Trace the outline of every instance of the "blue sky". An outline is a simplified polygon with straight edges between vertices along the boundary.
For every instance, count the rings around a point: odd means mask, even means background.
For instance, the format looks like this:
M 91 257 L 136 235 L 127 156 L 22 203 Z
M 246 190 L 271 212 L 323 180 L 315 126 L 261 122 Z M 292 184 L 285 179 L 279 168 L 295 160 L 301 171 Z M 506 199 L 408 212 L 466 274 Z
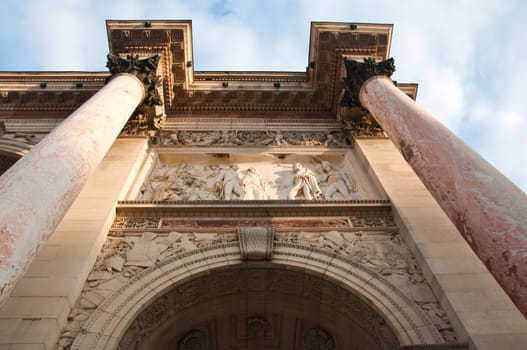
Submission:
M 194 61 L 197 70 L 269 70 L 304 71 L 307 64 L 310 21 L 326 21 L 388 23 L 394 24 L 391 56 L 395 57 L 397 68 L 394 79 L 403 82 L 418 82 L 419 86 L 417 101 L 527 193 L 527 88 L 527 69 L 523 61 L 527 55 L 527 3 L 523 0 L 372 0 L 366 1 L 342 0 L 219 0 L 215 1 L 139 0 L 3 0 L 0 15 L 0 71 L 32 71 L 45 70 L 104 71 L 108 49 L 105 27 L 105 19 L 191 19 L 193 23 Z

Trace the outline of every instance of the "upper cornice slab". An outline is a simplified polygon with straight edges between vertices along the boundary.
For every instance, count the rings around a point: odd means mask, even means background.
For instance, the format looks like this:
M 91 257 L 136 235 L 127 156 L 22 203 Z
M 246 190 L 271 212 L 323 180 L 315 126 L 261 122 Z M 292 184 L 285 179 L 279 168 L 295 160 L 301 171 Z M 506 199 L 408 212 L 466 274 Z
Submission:
M 161 56 L 157 72 L 162 78 L 162 89 L 165 111 L 168 117 L 211 116 L 255 116 L 267 118 L 290 115 L 317 118 L 335 119 L 338 100 L 343 87 L 342 79 L 344 75 L 343 57 L 350 57 L 359 60 L 369 56 L 379 60 L 388 59 L 392 37 L 393 25 L 386 24 L 312 22 L 306 72 L 224 72 L 195 71 L 192 44 L 192 22 L 188 20 L 109 20 L 106 22 L 110 53 L 121 56 L 134 55 L 145 57 L 157 54 Z M 104 72 L 0 72 L 0 118 L 63 118 L 77 108 L 103 86 L 110 73 Z M 409 97 L 416 98 L 417 84 L 398 84 Z
M 167 115 L 245 113 L 268 114 L 285 113 L 310 113 L 333 118 L 342 86 L 343 70 L 342 57 L 386 59 L 389 54 L 393 25 L 378 24 L 315 22 L 311 23 L 310 48 L 306 72 L 215 72 L 195 71 L 194 66 L 192 46 L 192 25 L 190 21 L 160 21 L 107 21 L 107 27 L 111 53 L 118 55 L 161 55 L 159 72 L 163 77 L 164 97 Z

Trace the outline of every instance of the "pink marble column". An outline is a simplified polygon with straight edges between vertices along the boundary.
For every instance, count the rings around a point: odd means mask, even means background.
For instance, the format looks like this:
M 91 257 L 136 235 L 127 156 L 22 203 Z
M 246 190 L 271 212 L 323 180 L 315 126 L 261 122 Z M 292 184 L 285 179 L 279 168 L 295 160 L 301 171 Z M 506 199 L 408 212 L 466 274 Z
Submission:
M 393 82 L 386 76 L 377 75 L 366 80 L 361 86 L 359 95 L 360 103 L 370 112 L 387 134 L 478 256 L 524 315 L 527 316 L 527 195 L 504 176 L 431 115 L 395 86 Z
M 145 96 L 145 88 L 142 82 L 132 74 L 121 73 L 116 75 L 99 91 L 72 114 L 29 152 L 0 177 L 0 305 L 6 300 L 16 283 L 23 275 L 42 245 L 47 241 L 88 179 L 117 137 L 130 116 Z

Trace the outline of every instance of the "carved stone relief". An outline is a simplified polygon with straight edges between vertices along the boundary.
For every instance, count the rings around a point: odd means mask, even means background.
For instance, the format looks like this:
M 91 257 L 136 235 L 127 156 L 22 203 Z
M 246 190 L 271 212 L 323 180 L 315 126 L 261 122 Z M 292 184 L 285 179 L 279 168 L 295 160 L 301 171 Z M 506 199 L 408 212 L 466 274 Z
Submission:
M 395 222 L 392 215 L 377 215 L 373 216 L 369 215 L 362 216 L 349 216 L 350 227 L 384 227 L 395 226 Z
M 393 334 L 385 320 L 372 310 L 354 294 L 337 286 L 330 286 L 318 277 L 309 275 L 305 276 L 286 270 L 274 269 L 242 272 L 248 276 L 240 276 L 240 271 L 230 271 L 216 272 L 205 279 L 192 280 L 176 287 L 174 291 L 167 294 L 150 305 L 133 323 L 121 342 L 121 349 L 135 348 L 154 329 L 177 312 L 214 298 L 212 294 L 221 291 L 221 295 L 264 291 L 287 295 L 294 298 L 301 296 L 322 307 L 335 309 L 345 317 L 361 319 L 359 326 L 365 334 L 369 334 L 380 349 L 393 349 Z M 112 231 L 99 256 L 76 305 L 68 317 L 68 323 L 63 331 L 58 344 L 58 349 L 69 349 L 75 337 L 82 329 L 84 323 L 103 301 L 110 295 L 147 269 L 182 254 L 214 247 L 238 246 L 239 237 L 233 230 L 221 232 L 167 232 L 159 226 L 159 218 L 118 218 L 115 223 L 118 235 Z M 323 251 L 376 272 L 379 278 L 387 280 L 417 304 L 433 323 L 445 341 L 452 344 L 457 340 L 452 326 L 424 278 L 415 260 L 395 229 L 392 217 L 379 216 L 372 219 L 353 217 L 348 222 L 364 225 L 362 230 L 356 226 L 324 231 L 316 230 L 288 231 L 283 228 L 274 233 L 274 247 L 303 247 L 309 252 L 316 250 Z M 239 325 L 235 335 L 231 334 L 231 344 L 266 341 L 268 345 L 274 342 L 280 331 L 276 328 L 280 320 L 271 314 L 248 314 L 231 318 L 230 323 Z M 338 339 L 326 329 L 318 325 L 303 323 L 295 342 L 299 349 L 338 349 Z M 188 329 L 172 340 L 172 349 L 199 348 L 200 344 L 210 344 L 204 349 L 215 349 L 208 337 L 216 332 L 205 323 Z M 157 226 L 149 231 L 134 231 L 145 225 Z M 376 223 L 380 225 L 378 229 L 371 229 Z M 127 232 L 126 227 L 132 227 L 133 231 Z
M 384 231 L 357 231 L 351 232 L 339 231 L 317 232 L 278 232 L 275 236 L 275 243 L 285 242 L 310 246 L 330 251 L 351 261 L 366 267 L 376 272 L 397 286 L 413 299 L 429 316 L 440 333 L 447 342 L 454 342 L 456 338 L 454 330 L 425 279 L 412 254 L 402 241 L 397 231 Z
M 292 163 L 283 162 L 244 163 L 243 169 L 239 164 L 234 163 L 230 164 L 206 162 L 167 164 L 159 163 L 153 170 L 150 176 L 142 186 L 138 200 L 161 201 L 224 200 L 242 199 L 247 200 L 286 199 L 293 200 L 298 199 L 311 200 L 315 199 L 336 200 L 348 200 L 356 197 L 358 190 L 349 170 L 345 170 L 343 165 L 337 165 L 327 160 L 316 157 L 305 157 L 304 161 Z
M 214 214 L 215 218 L 213 220 L 197 216 L 193 217 L 117 217 L 114 222 L 110 230 L 110 236 L 121 237 L 125 235 L 127 230 L 150 230 L 154 231 L 158 229 L 174 231 L 182 230 L 209 229 L 235 229 L 240 226 L 245 227 L 257 227 L 268 226 L 278 229 L 326 229 L 330 230 L 335 229 L 364 228 L 381 227 L 387 229 L 396 229 L 394 220 L 392 215 L 384 215 L 375 211 L 370 212 L 364 211 L 361 216 L 357 215 L 347 217 L 343 216 L 336 216 L 324 218 L 320 217 L 316 218 L 306 215 L 300 218 L 298 213 L 294 213 L 295 218 L 256 218 L 252 217 L 238 218 L 232 218 L 232 215 L 226 216 L 224 211 L 232 211 L 232 208 L 220 208 Z M 285 209 L 280 209 L 281 214 L 287 213 Z
M 343 130 L 353 137 L 358 138 L 379 137 L 386 138 L 387 136 L 373 117 L 367 110 L 360 106 L 348 107 L 339 106 L 337 109 L 337 118 L 341 124 Z
M 120 232 L 120 237 L 109 236 L 100 253 L 75 306 L 68 317 L 68 322 L 59 339 L 58 350 L 69 349 L 74 339 L 89 316 L 106 297 L 139 273 L 157 262 L 168 258 L 174 255 L 214 245 L 223 244 L 237 241 L 237 235 L 233 233 L 181 233 L 177 232 L 163 233 L 144 232 L 139 235 L 135 234 L 124 234 Z M 162 310 L 161 306 L 154 306 L 154 309 Z M 141 325 L 148 319 L 140 319 Z
M 116 218 L 112 225 L 112 228 L 117 229 L 155 229 L 159 227 L 160 222 L 161 218 L 130 218 L 120 217 Z
M 344 134 L 340 132 L 319 132 L 315 131 L 309 132 L 272 130 L 212 130 L 206 131 L 198 130 L 177 130 L 172 131 L 162 131 L 155 140 L 156 144 L 163 146 L 225 146 L 230 147 L 243 146 L 288 147 L 292 146 L 313 147 L 349 147 L 350 143 Z

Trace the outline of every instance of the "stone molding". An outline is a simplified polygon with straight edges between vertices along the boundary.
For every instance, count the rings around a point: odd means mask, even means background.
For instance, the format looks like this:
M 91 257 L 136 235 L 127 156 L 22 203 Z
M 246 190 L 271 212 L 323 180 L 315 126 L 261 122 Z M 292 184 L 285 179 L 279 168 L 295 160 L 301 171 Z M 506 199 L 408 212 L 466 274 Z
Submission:
M 154 141 L 155 145 L 173 147 L 208 147 L 212 146 L 233 147 L 276 147 L 280 148 L 287 147 L 316 147 L 349 148 L 351 144 L 344 133 L 337 131 L 330 132 L 326 131 L 298 131 L 262 130 L 249 130 L 216 129 L 212 130 L 186 130 L 162 131 Z
M 349 200 L 345 201 L 307 200 L 231 200 L 227 201 L 219 200 L 201 201 L 194 201 L 119 201 L 116 213 L 118 217 L 139 218 L 169 218 L 188 217 L 197 218 L 204 217 L 257 219 L 273 217 L 358 217 L 370 217 L 373 221 L 377 217 L 383 217 L 391 216 L 391 203 L 387 200 Z
M 342 55 L 351 55 L 357 57 L 374 57 L 378 59 L 386 58 L 391 39 L 391 25 L 381 25 L 358 24 L 352 29 L 349 24 L 312 22 L 311 30 L 309 66 L 306 73 L 254 72 L 242 72 L 225 74 L 214 72 L 194 72 L 192 58 L 191 21 L 150 21 L 147 28 L 144 21 L 107 21 L 111 52 L 115 54 L 137 54 L 139 50 L 156 47 L 156 51 L 162 54 L 162 64 L 167 70 L 167 76 L 163 76 L 167 105 L 167 114 L 202 113 L 207 114 L 230 113 L 234 111 L 255 112 L 328 112 L 334 110 L 341 88 L 340 78 L 341 60 Z

